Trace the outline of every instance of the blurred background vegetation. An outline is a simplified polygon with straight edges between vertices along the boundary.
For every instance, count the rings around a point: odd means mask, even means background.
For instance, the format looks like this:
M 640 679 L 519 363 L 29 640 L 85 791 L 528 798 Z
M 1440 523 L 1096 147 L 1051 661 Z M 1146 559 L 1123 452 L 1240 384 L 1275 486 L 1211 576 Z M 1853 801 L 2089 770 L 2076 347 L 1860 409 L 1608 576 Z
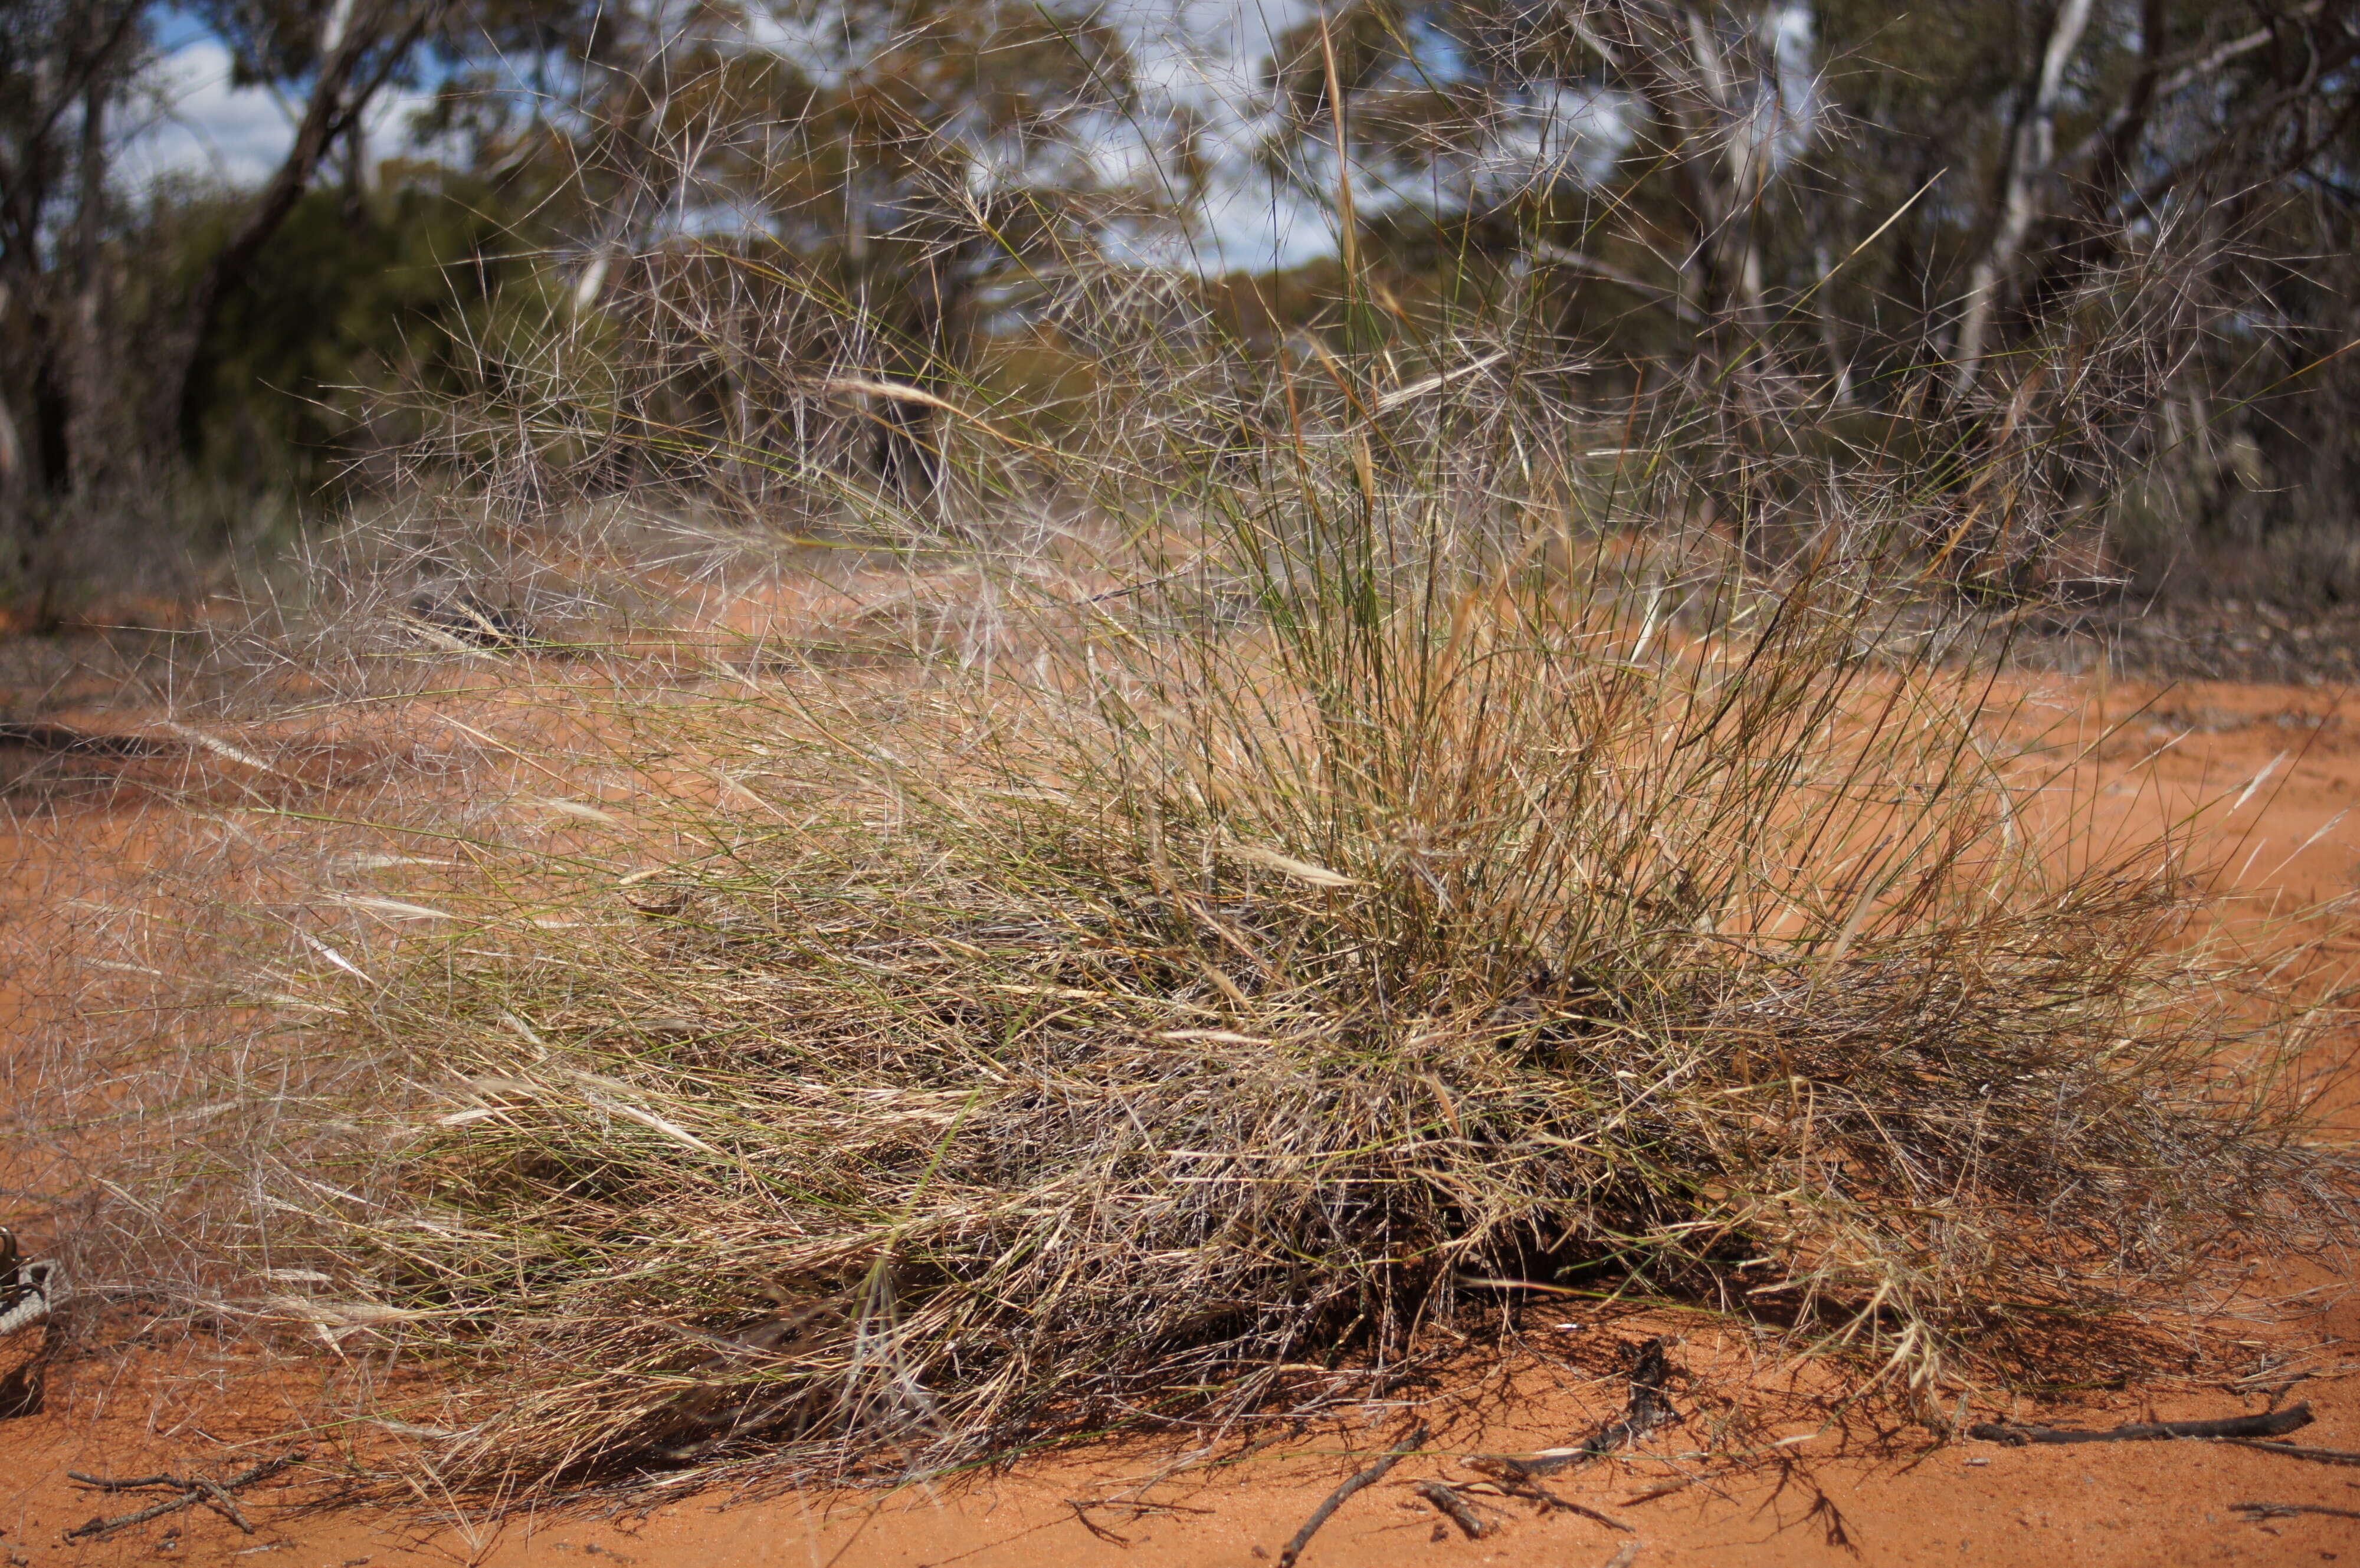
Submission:
M 2088 595 L 2246 594 L 2315 605 L 2360 597 L 2360 0 L 0 0 L 0 587 L 19 627 L 50 628 L 104 594 L 184 591 L 217 561 L 272 551 L 381 494 L 444 408 L 498 403 L 519 344 L 594 322 L 661 373 L 610 387 L 602 416 L 748 457 L 813 437 L 792 417 L 798 377 L 847 374 L 1054 403 L 1106 349 L 1060 314 L 1050 281 L 1088 268 L 1216 310 L 1249 413 L 1267 365 L 1494 310 L 1548 324 L 1567 393 L 1597 408 L 1685 387 L 1724 452 L 1707 497 L 1740 533 L 1778 500 L 1750 475 L 1746 442 L 1794 458 L 1874 451 L 1961 495 L 1962 587 L 2013 592 L 2035 578 Z M 226 173 L 152 156 L 192 47 L 279 105 L 286 125 L 268 168 Z M 839 461 L 904 496 L 941 482 L 923 398 L 884 401 Z M 611 484 L 663 459 L 644 441 L 609 454 Z

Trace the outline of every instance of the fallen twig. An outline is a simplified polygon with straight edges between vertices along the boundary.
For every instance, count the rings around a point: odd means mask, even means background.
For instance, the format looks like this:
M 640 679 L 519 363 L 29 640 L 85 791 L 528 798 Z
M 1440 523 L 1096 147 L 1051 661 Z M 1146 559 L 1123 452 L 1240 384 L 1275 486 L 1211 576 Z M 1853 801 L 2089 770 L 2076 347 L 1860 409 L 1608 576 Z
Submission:
M 2232 1505 L 2236 1510 L 2250 1513 L 2256 1519 L 2290 1517 L 2306 1514 L 2360 1519 L 2360 1510 L 2341 1508 L 2327 1506 L 2306 1504 L 2243 1502 Z
M 254 1527 L 246 1518 L 226 1488 L 214 1481 L 202 1477 L 196 1477 L 197 1484 L 209 1495 L 206 1500 L 245 1533 L 255 1534 Z
M 1968 1429 L 1970 1437 L 2016 1445 L 2184 1439 L 2246 1439 L 2276 1436 L 2306 1426 L 2314 1419 L 2307 1401 L 2279 1411 L 2223 1419 L 2132 1423 L 2103 1431 L 2016 1426 L 2005 1423 L 1979 1423 Z
M 1470 1540 L 1480 1540 L 1487 1532 L 1487 1528 L 1482 1520 L 1456 1491 L 1445 1483 L 1428 1480 L 1416 1483 L 1415 1488 L 1421 1497 L 1455 1523 Z
M 1147 1502 L 1128 1498 L 1098 1498 L 1095 1499 L 1068 1499 L 1069 1503 L 1086 1509 L 1099 1508 L 1120 1508 L 1128 1510 L 1133 1519 L 1153 1515 L 1176 1516 L 1182 1514 L 1209 1516 L 1217 1513 L 1216 1509 L 1167 1502 L 1162 1503 Z
M 2345 1451 L 2236 1438 L 2222 1440 L 2230 1444 L 2308 1461 L 2340 1465 L 2360 1466 L 2360 1452 Z
M 179 1494 L 136 1512 L 110 1519 L 96 1517 L 65 1532 L 65 1540 L 97 1539 L 121 1529 L 150 1520 L 202 1502 L 213 1507 L 247 1534 L 255 1530 L 230 1495 L 300 1462 L 306 1455 L 298 1450 L 261 1462 L 236 1475 L 221 1480 L 202 1476 L 182 1477 L 166 1474 L 144 1477 L 111 1479 L 69 1471 L 70 1479 L 98 1491 L 117 1492 L 159 1487 L 174 1490 Z
M 109 1519 L 95 1518 L 64 1533 L 67 1541 L 86 1537 L 95 1539 L 119 1529 L 151 1520 L 191 1505 L 202 1495 L 193 1488 L 187 1492 L 134 1513 Z
M 1343 1502 L 1360 1490 L 1381 1480 L 1401 1459 L 1424 1445 L 1430 1434 L 1427 1427 L 1422 1422 L 1404 1442 L 1380 1458 L 1374 1465 L 1347 1479 L 1318 1507 L 1290 1541 L 1278 1558 L 1279 1568 L 1294 1568 L 1301 1551 Z
M 81 1472 L 68 1471 L 69 1478 L 87 1487 L 106 1491 L 122 1491 L 163 1486 L 175 1490 L 185 1490 L 189 1483 L 183 1479 L 167 1475 L 134 1478 L 110 1479 L 93 1476 Z

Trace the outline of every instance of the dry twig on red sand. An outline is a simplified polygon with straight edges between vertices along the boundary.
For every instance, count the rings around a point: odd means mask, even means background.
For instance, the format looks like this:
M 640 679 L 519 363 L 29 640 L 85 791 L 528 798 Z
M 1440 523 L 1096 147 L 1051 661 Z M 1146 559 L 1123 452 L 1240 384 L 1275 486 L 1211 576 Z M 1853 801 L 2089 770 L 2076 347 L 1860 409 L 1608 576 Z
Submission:
M 1418 1495 L 1450 1519 L 1470 1540 L 1481 1540 L 1488 1532 L 1488 1527 L 1453 1486 L 1444 1482 L 1428 1480 L 1416 1483 L 1415 1488 Z
M 2182 1439 L 2251 1439 L 2275 1436 L 2310 1425 L 2314 1418 L 2307 1401 L 2279 1411 L 2218 1419 L 2130 1423 L 2103 1431 L 2019 1426 L 2007 1423 L 1979 1423 L 1968 1429 L 1970 1437 L 2013 1445 L 2161 1441 Z
M 2221 1440 L 2226 1443 L 2311 1462 L 2350 1466 L 2360 1466 L 2360 1452 L 2338 1450 L 2233 1437 Z
M 2256 1519 L 2294 1517 L 2300 1515 L 2313 1515 L 2360 1519 L 2360 1510 L 2341 1508 L 2329 1506 L 2294 1503 L 2242 1502 L 2232 1505 L 2234 1509 L 2250 1514 Z
M 1279 1568 L 1293 1568 L 1305 1546 L 1343 1502 L 1360 1491 L 1383 1478 L 1401 1459 L 1421 1447 L 1431 1434 L 1422 1422 L 1408 1437 L 1370 1466 L 1347 1479 L 1316 1509 L 1284 1549 L 1279 1559 Z
M 184 1477 L 163 1474 L 145 1477 L 109 1479 L 70 1471 L 69 1478 L 89 1488 L 108 1493 L 163 1488 L 180 1494 L 130 1514 L 110 1519 L 96 1517 L 65 1532 L 65 1540 L 99 1539 L 116 1530 L 150 1520 L 203 1501 L 247 1534 L 255 1530 L 230 1494 L 268 1477 L 301 1461 L 306 1455 L 298 1450 L 263 1461 L 235 1475 L 218 1480 L 202 1476 Z

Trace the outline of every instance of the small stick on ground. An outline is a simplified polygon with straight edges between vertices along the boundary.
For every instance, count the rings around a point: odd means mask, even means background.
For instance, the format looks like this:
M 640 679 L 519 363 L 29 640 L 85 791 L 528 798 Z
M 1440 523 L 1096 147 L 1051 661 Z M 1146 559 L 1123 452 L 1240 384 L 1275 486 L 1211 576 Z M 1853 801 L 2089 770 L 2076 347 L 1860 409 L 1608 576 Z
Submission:
M 98 1538 L 119 1529 L 151 1520 L 187 1507 L 195 1502 L 202 1494 L 192 1489 L 187 1492 L 134 1513 L 109 1519 L 95 1518 L 64 1533 L 67 1541 L 86 1537 Z
M 93 1476 L 81 1472 L 68 1471 L 69 1478 L 87 1487 L 105 1491 L 121 1491 L 162 1486 L 176 1490 L 185 1489 L 189 1483 L 184 1479 L 168 1475 L 158 1475 L 147 1477 L 111 1479 Z
M 1423 1445 L 1430 1435 L 1428 1428 L 1422 1422 L 1403 1443 L 1379 1459 L 1374 1465 L 1347 1479 L 1320 1505 L 1289 1541 L 1278 1559 L 1279 1568 L 1294 1568 L 1302 1550 L 1341 1504 L 1356 1493 L 1383 1478 L 1399 1461 Z
M 206 1500 L 243 1532 L 250 1535 L 255 1533 L 254 1526 L 246 1519 L 227 1489 L 218 1483 L 203 1477 L 195 1477 L 196 1482 L 209 1496 Z
M 2016 1426 L 2004 1423 L 1980 1423 L 1969 1429 L 1970 1437 L 2016 1445 L 2202 1439 L 2245 1439 L 2275 1437 L 2310 1424 L 2314 1418 L 2307 1401 L 2279 1411 L 2223 1419 L 2132 1423 L 2103 1431 Z
M 1428 1480 L 1416 1483 L 1415 1488 L 1419 1495 L 1453 1522 L 1470 1540 L 1481 1540 L 1488 1531 L 1484 1522 L 1452 1487 L 1443 1482 Z
M 2232 1505 L 2236 1510 L 2252 1514 L 2256 1519 L 2290 1517 L 2306 1514 L 2356 1519 L 2360 1519 L 2360 1510 L 2341 1508 L 2327 1506 L 2305 1504 L 2243 1502 Z
M 299 1450 L 261 1462 L 238 1474 L 219 1481 L 201 1476 L 191 1478 L 167 1475 L 115 1480 L 69 1471 L 69 1477 L 86 1486 L 110 1492 L 161 1487 L 176 1490 L 180 1494 L 133 1513 L 111 1519 L 94 1518 L 63 1533 L 66 1540 L 96 1539 L 130 1526 L 143 1523 L 203 1501 L 215 1508 L 248 1535 L 255 1530 L 229 1494 L 268 1477 L 300 1461 L 306 1455 Z
M 2231 1438 L 2223 1440 L 2228 1444 L 2308 1461 L 2338 1465 L 2360 1466 L 2360 1452 L 2336 1450 L 2246 1439 Z

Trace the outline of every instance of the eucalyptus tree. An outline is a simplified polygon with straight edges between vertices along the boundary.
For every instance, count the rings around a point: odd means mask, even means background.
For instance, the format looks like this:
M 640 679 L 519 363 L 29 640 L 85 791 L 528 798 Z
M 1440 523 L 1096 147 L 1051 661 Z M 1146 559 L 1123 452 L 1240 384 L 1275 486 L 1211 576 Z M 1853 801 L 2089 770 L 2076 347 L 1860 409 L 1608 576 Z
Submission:
M 475 46 L 482 31 L 453 0 L 201 0 L 168 14 L 176 31 L 193 27 L 228 53 L 233 85 L 268 88 L 290 117 L 288 145 L 256 188 L 144 190 L 117 165 L 127 144 L 169 93 L 169 56 L 155 37 L 167 14 L 141 0 L 11 0 L 0 9 L 0 517 L 46 617 L 53 609 L 51 545 L 71 513 L 101 507 L 109 486 L 144 486 L 185 461 L 200 425 L 204 345 L 224 306 L 252 278 L 258 259 L 338 149 L 356 180 L 368 172 L 364 127 L 385 93 Z M 173 210 L 199 208 L 219 216 L 213 231 L 180 223 Z M 159 252 L 155 241 L 169 234 L 182 243 Z
M 529 92 L 489 81 L 455 81 L 445 90 L 452 117 L 478 139 L 477 163 L 530 165 L 573 215 L 573 277 L 563 304 L 581 324 L 620 334 L 626 419 L 656 419 L 650 397 L 670 397 L 668 426 L 688 421 L 738 454 L 781 441 L 777 417 L 824 397 L 863 398 L 872 476 L 907 500 L 931 495 L 942 476 L 929 391 L 967 374 L 979 299 L 1070 260 L 1154 201 L 1136 166 L 1131 63 L 1119 34 L 1081 0 L 778 0 L 770 4 L 655 4 L 605 12 L 550 60 Z M 898 397 L 845 391 L 858 383 L 901 390 Z
M 1964 489 L 2006 467 L 2000 453 L 2034 454 L 2010 472 L 2057 496 L 2126 444 L 2154 443 L 2156 404 L 2176 376 L 2218 385 L 2240 355 L 2291 376 L 2335 348 L 2333 322 L 2349 321 L 2360 19 L 2355 0 L 1957 0 L 1912 7 L 1859 0 L 1359 0 L 1310 12 L 1277 39 L 1266 68 L 1274 103 L 1264 158 L 1344 210 L 1349 245 L 1406 274 L 1524 289 L 1603 363 L 1735 391 L 1721 407 L 1863 405 L 1933 417 L 1922 473 Z M 1990 519 L 1965 531 L 1995 548 Z M 2329 443 L 2360 457 L 2348 433 Z
M 0 522 L 19 534 L 40 526 L 43 497 L 68 490 L 89 471 L 94 437 L 89 408 L 100 369 L 103 279 L 98 247 L 106 215 L 107 114 L 149 56 L 146 7 L 137 0 L 19 0 L 0 8 Z
M 292 136 L 278 165 L 244 203 L 221 244 L 196 271 L 171 321 L 162 326 L 148 408 L 148 429 L 192 442 L 199 411 L 194 397 L 197 356 L 227 294 L 249 275 L 262 248 L 285 223 L 334 150 L 344 147 L 353 179 L 366 181 L 366 125 L 371 107 L 388 88 L 418 81 L 429 43 L 466 48 L 477 38 L 470 19 L 448 0 L 200 0 L 191 9 L 231 54 L 234 85 L 267 86 L 291 108 Z

